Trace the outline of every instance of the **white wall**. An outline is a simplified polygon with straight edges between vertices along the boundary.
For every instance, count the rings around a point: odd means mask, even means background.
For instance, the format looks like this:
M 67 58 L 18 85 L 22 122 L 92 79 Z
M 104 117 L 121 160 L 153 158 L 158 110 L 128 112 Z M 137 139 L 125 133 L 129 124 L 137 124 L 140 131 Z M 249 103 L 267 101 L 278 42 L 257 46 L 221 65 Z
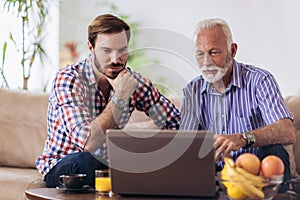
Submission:
M 157 56 L 160 66 L 150 64 L 150 72 L 148 76 L 152 78 L 157 77 L 162 78 L 170 75 L 173 78 L 166 78 L 164 84 L 175 88 L 175 92 L 180 91 L 187 82 L 199 73 L 194 60 L 192 40 L 195 27 L 198 21 L 205 18 L 218 17 L 225 19 L 228 22 L 232 29 L 234 39 L 238 44 L 238 49 L 237 60 L 246 63 L 252 64 L 266 69 L 272 72 L 277 80 L 284 96 L 300 92 L 300 82 L 298 72 L 298 63 L 300 40 L 300 26 L 298 21 L 300 14 L 297 9 L 300 7 L 300 1 L 296 0 L 253 0 L 249 1 L 241 0 L 187 0 L 183 1 L 165 0 L 122 0 L 124 1 L 111 0 L 118 8 L 121 13 L 130 15 L 131 20 L 139 23 L 139 28 L 143 28 L 144 33 L 139 35 L 139 41 L 142 43 L 140 47 L 155 47 L 150 50 L 145 50 L 150 56 Z M 60 34 L 61 40 L 61 50 L 63 50 L 62 43 L 66 41 L 74 41 L 78 42 L 78 49 L 83 57 L 87 55 L 88 51 L 86 46 L 87 36 L 86 31 L 88 23 L 96 16 L 108 11 L 101 3 L 103 0 L 61 0 L 61 7 Z M 146 73 L 149 67 L 141 73 Z M 160 31 L 162 36 L 156 35 Z M 149 27 L 153 29 L 144 29 Z

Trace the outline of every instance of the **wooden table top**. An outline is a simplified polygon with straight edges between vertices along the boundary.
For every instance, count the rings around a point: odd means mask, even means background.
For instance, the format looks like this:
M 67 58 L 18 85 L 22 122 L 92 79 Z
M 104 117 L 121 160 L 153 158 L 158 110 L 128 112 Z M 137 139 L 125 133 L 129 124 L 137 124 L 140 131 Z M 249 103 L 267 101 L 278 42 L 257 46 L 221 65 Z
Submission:
M 89 191 L 85 193 L 67 193 L 63 191 L 61 191 L 55 188 L 39 188 L 35 189 L 31 189 L 25 192 L 28 199 L 33 200 L 82 200 L 80 199 L 89 200 L 147 200 L 151 199 L 162 200 L 179 200 L 183 199 L 185 200 L 189 199 L 189 198 L 171 197 L 155 197 L 143 196 L 145 197 L 137 196 L 133 196 L 127 197 L 116 195 L 103 195 L 96 193 L 93 191 Z M 275 200 L 300 199 L 295 196 L 286 194 L 277 194 L 274 199 Z M 198 199 L 219 200 L 225 200 L 227 199 L 223 193 L 219 193 L 221 194 L 217 194 L 215 197 L 207 198 L 200 198 Z M 196 199 L 194 198 L 190 198 L 191 199 Z

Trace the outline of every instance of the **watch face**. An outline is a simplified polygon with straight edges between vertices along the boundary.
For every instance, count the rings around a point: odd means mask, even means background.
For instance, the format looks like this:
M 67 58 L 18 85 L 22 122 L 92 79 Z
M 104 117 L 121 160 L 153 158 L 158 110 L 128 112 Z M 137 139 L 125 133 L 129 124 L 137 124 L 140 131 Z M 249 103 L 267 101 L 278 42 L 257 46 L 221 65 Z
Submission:
M 247 138 L 252 139 L 253 137 L 253 135 L 249 133 L 247 133 Z
M 255 142 L 255 137 L 253 133 L 248 133 L 250 132 L 246 133 L 247 134 L 247 138 L 252 142 Z
M 125 100 L 121 99 L 118 99 L 117 105 L 118 104 L 120 106 L 124 106 L 125 104 Z
M 246 139 L 247 143 L 245 147 L 245 148 L 249 147 L 255 143 L 256 139 L 254 134 L 250 132 L 244 132 L 243 134 L 243 138 Z
M 124 108 L 126 104 L 126 100 L 118 98 L 119 97 L 113 96 L 112 96 L 111 100 L 119 107 L 117 108 L 123 109 Z

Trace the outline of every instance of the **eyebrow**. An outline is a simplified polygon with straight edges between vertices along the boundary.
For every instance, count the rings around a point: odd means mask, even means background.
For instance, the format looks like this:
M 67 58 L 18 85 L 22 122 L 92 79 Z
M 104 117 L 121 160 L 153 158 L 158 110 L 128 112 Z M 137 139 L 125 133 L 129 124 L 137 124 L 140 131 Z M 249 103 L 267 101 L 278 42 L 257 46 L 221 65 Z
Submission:
M 207 52 L 216 51 L 223 51 L 221 49 L 216 47 L 212 47 L 212 48 L 207 51 Z M 207 50 L 203 49 L 196 48 L 195 51 L 196 52 L 204 52 Z
M 98 48 L 103 49 L 110 49 L 110 50 L 114 48 L 112 48 L 104 46 L 102 46 Z M 118 50 L 123 49 L 127 49 L 129 47 L 126 45 L 120 48 L 118 48 Z

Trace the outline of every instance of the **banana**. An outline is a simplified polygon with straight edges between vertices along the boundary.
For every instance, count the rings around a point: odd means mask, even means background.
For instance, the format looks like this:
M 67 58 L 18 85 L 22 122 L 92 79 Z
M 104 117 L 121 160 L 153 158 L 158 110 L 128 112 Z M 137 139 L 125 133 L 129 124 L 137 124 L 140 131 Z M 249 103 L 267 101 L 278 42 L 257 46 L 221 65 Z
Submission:
M 258 175 L 254 175 L 250 173 L 244 169 L 239 167 L 235 167 L 235 169 L 242 177 L 243 175 L 245 179 L 249 181 L 253 184 L 258 187 L 262 187 L 266 186 L 266 183 L 263 181 L 265 181 L 264 177 Z
M 229 167 L 235 167 L 235 164 L 232 158 L 226 157 L 224 159 L 225 165 L 227 165 Z
M 225 165 L 227 165 L 226 170 L 227 168 L 227 174 L 230 179 L 234 181 L 232 183 L 244 194 L 252 199 L 260 199 L 264 198 L 264 194 L 259 188 L 255 187 L 251 181 L 249 181 L 237 171 L 233 160 L 230 158 L 224 158 Z

